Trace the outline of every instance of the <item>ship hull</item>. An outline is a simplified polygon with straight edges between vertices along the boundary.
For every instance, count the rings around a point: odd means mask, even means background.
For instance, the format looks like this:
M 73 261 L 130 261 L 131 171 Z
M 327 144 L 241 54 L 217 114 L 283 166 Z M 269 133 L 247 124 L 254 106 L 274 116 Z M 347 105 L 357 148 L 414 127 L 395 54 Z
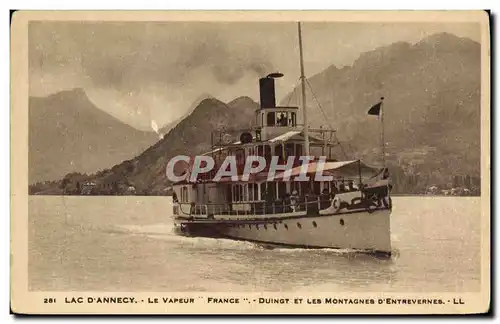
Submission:
M 177 219 L 175 223 L 179 233 L 186 235 L 233 239 L 278 246 L 293 248 L 324 248 L 347 249 L 389 256 L 391 255 L 390 209 L 379 209 L 372 211 L 362 211 L 325 215 L 297 215 L 258 219 L 219 220 L 183 220 Z

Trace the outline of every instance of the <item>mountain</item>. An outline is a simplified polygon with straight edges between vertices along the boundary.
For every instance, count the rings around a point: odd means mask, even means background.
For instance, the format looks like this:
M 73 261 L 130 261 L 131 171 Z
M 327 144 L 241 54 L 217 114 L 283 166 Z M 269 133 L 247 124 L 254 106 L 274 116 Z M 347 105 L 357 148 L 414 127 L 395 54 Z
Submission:
M 202 94 L 193 102 L 189 108 L 182 116 L 171 122 L 166 124 L 160 129 L 160 133 L 164 135 L 168 133 L 172 129 L 180 122 L 190 115 L 203 100 L 212 98 L 213 99 L 214 99 L 211 95 L 207 94 Z
M 97 185 L 96 194 L 116 194 L 123 191 L 132 186 L 136 194 L 152 195 L 159 194 L 165 194 L 168 183 L 166 176 L 166 165 L 171 158 L 177 155 L 192 155 L 202 153 L 211 150 L 211 134 L 213 130 L 224 128 L 244 129 L 253 126 L 255 111 L 260 106 L 248 97 L 240 97 L 227 104 L 213 98 L 208 98 L 201 101 L 189 115 L 175 126 L 158 142 L 136 157 L 122 162 L 109 169 L 105 169 L 92 175 L 84 175 L 77 173 L 68 174 L 62 181 L 50 184 L 48 188 L 30 188 L 30 193 L 47 194 L 59 194 L 71 192 L 80 192 L 75 188 L 80 188 L 82 183 L 92 181 Z
M 399 42 L 364 53 L 350 66 L 339 68 L 332 66 L 308 79 L 307 102 L 310 126 L 330 125 L 337 130 L 337 138 L 345 144 L 347 157 L 359 157 L 374 163 L 380 158 L 380 151 L 373 150 L 380 147 L 380 123 L 375 116 L 367 115 L 367 110 L 385 96 L 383 105 L 387 159 L 391 166 L 401 166 L 405 173 L 429 176 L 429 182 L 438 177 L 448 178 L 458 174 L 480 176 L 480 73 L 481 69 L 480 44 L 466 38 L 462 38 L 446 33 L 439 33 L 428 37 L 415 44 Z M 298 103 L 300 88 L 298 87 L 282 99 L 282 105 L 290 101 Z
M 45 97 L 29 97 L 29 183 L 60 179 L 67 173 L 76 172 L 91 173 L 111 166 L 138 155 L 148 147 L 157 141 L 157 135 L 151 132 L 143 132 L 125 124 L 94 106 L 82 89 L 76 89 L 69 91 L 64 91 Z
M 260 109 L 260 105 L 254 101 L 249 97 L 245 96 L 241 96 L 231 101 L 227 104 L 231 109 L 236 110 L 244 110 L 253 109 L 252 112 L 254 114 L 255 110 Z M 252 115 L 253 119 L 256 116 Z

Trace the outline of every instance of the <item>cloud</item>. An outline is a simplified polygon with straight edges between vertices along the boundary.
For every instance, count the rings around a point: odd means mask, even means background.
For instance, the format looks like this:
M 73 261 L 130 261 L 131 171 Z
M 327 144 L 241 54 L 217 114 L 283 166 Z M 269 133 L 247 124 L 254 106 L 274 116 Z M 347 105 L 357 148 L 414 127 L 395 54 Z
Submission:
M 253 39 L 242 41 L 237 30 L 232 31 L 227 24 L 189 23 L 128 22 L 124 23 L 104 22 L 85 23 L 81 22 L 31 22 L 29 28 L 29 51 L 30 95 L 41 96 L 77 87 L 84 88 L 94 103 L 103 109 L 137 127 L 148 128 L 151 122 L 145 116 L 158 112 L 157 120 L 161 125 L 181 115 L 201 93 L 217 94 L 245 79 L 251 78 L 255 80 L 273 70 L 264 46 Z M 169 112 L 164 107 L 172 107 Z
M 266 58 L 262 49 L 257 44 L 233 42 L 229 39 L 220 37 L 221 26 L 196 23 L 188 25 L 184 23 L 102 23 L 46 22 L 30 24 L 30 71 L 38 70 L 49 71 L 56 68 L 64 67 L 77 70 L 94 85 L 118 88 L 118 89 L 135 88 L 138 82 L 163 83 L 169 85 L 181 85 L 196 77 L 199 68 L 207 67 L 217 83 L 232 84 L 240 80 L 245 74 L 250 73 L 259 76 L 272 70 L 272 64 Z

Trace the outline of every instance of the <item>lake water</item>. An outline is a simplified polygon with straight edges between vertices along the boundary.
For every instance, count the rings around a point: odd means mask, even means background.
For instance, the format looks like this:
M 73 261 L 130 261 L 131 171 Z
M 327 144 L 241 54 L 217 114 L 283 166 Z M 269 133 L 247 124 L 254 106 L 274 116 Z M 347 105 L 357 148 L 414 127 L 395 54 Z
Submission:
M 59 291 L 180 291 L 247 292 L 273 291 L 300 292 L 338 292 L 375 291 L 398 292 L 472 292 L 480 290 L 480 197 L 393 197 L 392 238 L 395 255 L 389 260 L 381 260 L 370 256 L 334 250 L 280 249 L 268 250 L 254 244 L 221 239 L 179 237 L 172 233 L 171 210 L 171 199 L 167 197 L 85 197 L 29 196 L 29 289 Z

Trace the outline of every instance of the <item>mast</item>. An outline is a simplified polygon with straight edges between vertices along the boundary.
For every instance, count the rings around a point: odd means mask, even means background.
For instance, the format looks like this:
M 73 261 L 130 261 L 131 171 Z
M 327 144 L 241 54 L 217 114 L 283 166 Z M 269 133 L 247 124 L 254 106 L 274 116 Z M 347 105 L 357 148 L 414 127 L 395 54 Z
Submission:
M 301 78 L 302 103 L 303 119 L 304 127 L 303 131 L 305 140 L 304 145 L 305 151 L 305 155 L 308 156 L 310 155 L 309 148 L 308 124 L 307 119 L 306 105 L 305 82 L 304 64 L 303 59 L 302 33 L 301 32 L 301 24 L 302 23 L 298 22 L 298 34 L 299 40 L 300 60 Z
M 381 125 L 381 141 L 382 161 L 384 169 L 386 167 L 385 152 L 385 147 L 384 128 L 384 114 L 383 103 L 384 97 L 381 97 L 380 117 Z

